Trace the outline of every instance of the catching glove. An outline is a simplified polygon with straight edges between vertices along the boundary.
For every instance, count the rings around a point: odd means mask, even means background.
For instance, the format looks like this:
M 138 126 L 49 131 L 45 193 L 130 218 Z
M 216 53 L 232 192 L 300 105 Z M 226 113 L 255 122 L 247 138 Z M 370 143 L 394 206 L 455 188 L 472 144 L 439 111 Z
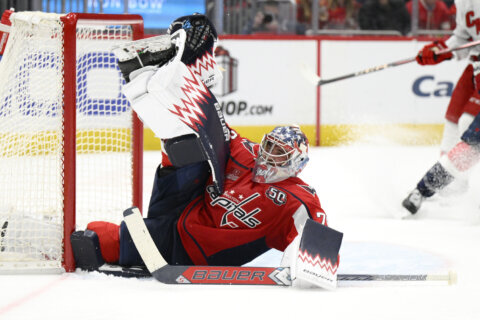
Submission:
M 439 54 L 436 53 L 440 51 L 448 48 L 443 40 L 438 40 L 426 45 L 422 50 L 420 50 L 415 60 L 421 65 L 434 65 L 439 63 L 445 60 L 450 60 L 454 55 L 450 52 Z

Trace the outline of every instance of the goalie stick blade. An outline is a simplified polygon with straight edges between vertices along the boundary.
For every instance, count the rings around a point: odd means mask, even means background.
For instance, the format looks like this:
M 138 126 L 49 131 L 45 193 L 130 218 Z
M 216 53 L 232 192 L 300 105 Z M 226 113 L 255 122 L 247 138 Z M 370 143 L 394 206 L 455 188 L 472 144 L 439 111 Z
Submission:
M 153 277 L 160 282 L 167 284 L 200 284 L 233 285 L 272 285 L 287 286 L 291 284 L 289 277 L 289 270 L 284 268 L 260 267 L 211 266 L 181 266 L 167 265 L 151 273 Z

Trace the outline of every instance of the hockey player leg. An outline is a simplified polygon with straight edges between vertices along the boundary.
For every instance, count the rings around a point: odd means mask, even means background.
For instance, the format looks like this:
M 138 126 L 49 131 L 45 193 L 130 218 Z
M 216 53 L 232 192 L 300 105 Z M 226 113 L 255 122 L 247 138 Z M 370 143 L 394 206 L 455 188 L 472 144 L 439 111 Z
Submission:
M 402 205 L 407 210 L 412 214 L 414 214 L 419 210 L 422 203 L 424 199 L 432 196 L 439 190 L 443 188 L 453 181 L 454 178 L 452 174 L 448 172 L 440 162 L 437 162 L 433 167 L 429 169 L 419 182 L 414 190 L 403 200 Z
M 467 129 L 463 134 L 459 143 L 449 151 L 447 155 L 441 158 L 440 161 L 446 169 L 452 173 L 456 177 L 465 176 L 471 168 L 477 164 L 480 159 L 480 113 L 473 120 Z
M 451 148 L 455 146 L 455 144 L 459 142 L 461 134 L 464 131 L 459 131 L 459 126 L 458 124 L 448 120 L 446 120 L 444 126 L 444 127 L 441 144 L 440 145 L 440 154 L 443 155 L 447 153 Z
M 304 288 L 311 287 L 320 287 L 328 289 L 335 289 L 337 285 L 337 271 L 339 263 L 339 252 L 344 234 L 319 223 L 311 219 L 307 219 L 301 235 L 297 236 L 293 242 L 289 245 L 285 251 L 281 266 L 290 266 L 290 275 L 293 287 L 300 287 Z
M 469 170 L 480 160 L 480 113 L 474 119 L 468 128 L 463 134 L 461 138 L 462 141 L 456 144 L 447 154 L 442 156 L 439 161 L 428 171 L 417 185 L 416 189 L 412 191 L 402 204 L 410 213 L 415 214 L 420 207 L 423 200 L 431 196 L 451 183 L 454 179 L 464 177 Z
M 218 192 L 223 192 L 224 171 L 229 152 L 230 133 L 224 119 L 218 103 L 215 97 L 196 75 L 186 67 L 181 58 L 185 45 L 186 32 L 180 28 L 172 38 L 177 48 L 177 54 L 173 59 L 157 70 L 149 70 L 141 73 L 124 86 L 123 91 L 131 103 L 133 108 L 145 124 L 153 130 L 156 136 L 162 139 L 169 139 L 194 135 L 198 140 L 193 143 L 200 148 L 202 152 L 200 156 L 208 162 L 211 168 L 215 186 Z
M 169 167 L 163 168 L 159 167 L 156 172 L 149 205 L 147 217 L 144 222 L 145 227 L 148 231 L 156 246 L 161 253 L 165 260 L 172 264 L 192 264 L 182 245 L 176 226 L 179 218 L 184 209 L 196 198 L 202 195 L 205 189 L 205 185 L 209 177 L 208 166 L 205 162 L 200 162 L 195 164 L 178 168 Z M 120 264 L 126 266 L 143 264 L 138 247 L 129 231 L 132 226 L 126 221 L 121 224 L 120 239 Z M 131 213 L 133 209 L 126 209 L 125 213 Z
M 195 75 L 199 77 L 206 86 L 210 87 L 222 79 L 222 74 L 215 61 L 215 50 L 218 37 L 214 26 L 206 16 L 199 14 L 184 16 L 177 19 L 171 24 L 168 30 L 168 34 L 129 42 L 111 48 L 117 57 L 119 67 L 127 83 L 143 68 L 149 66 L 161 67 L 178 54 L 180 59 Z M 185 41 L 185 46 L 181 52 L 177 52 L 179 45 L 178 41 L 179 35 L 179 30 L 183 30 L 186 34 Z

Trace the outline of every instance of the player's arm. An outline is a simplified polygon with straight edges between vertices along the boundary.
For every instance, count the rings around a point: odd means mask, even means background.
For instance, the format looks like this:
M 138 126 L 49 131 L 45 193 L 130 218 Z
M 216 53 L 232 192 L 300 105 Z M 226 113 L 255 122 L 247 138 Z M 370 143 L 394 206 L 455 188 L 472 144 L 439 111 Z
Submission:
M 437 40 L 426 45 L 420 50 L 416 58 L 417 62 L 421 65 L 434 65 L 453 58 L 462 59 L 467 57 L 471 49 L 466 49 L 440 54 L 437 53 L 440 51 L 449 48 L 455 48 L 464 45 L 472 40 L 468 32 L 466 25 L 466 21 L 469 19 L 469 13 L 463 10 L 463 5 L 457 5 L 456 22 L 456 27 L 453 32 L 452 36 L 445 41 L 441 40 Z M 472 10 L 470 14 L 474 14 Z M 473 15 L 470 18 L 473 19 Z
M 456 16 L 456 26 L 453 32 L 451 37 L 445 42 L 448 48 L 453 48 L 458 47 L 472 41 L 471 37 L 466 26 L 467 19 L 475 20 L 473 16 L 469 16 L 474 12 L 468 13 L 464 11 L 464 6 L 460 4 L 460 1 L 456 1 L 458 2 L 456 9 L 457 9 Z M 463 50 L 455 51 L 452 56 L 458 59 L 463 59 L 469 56 L 469 52 L 474 49 L 465 49 Z

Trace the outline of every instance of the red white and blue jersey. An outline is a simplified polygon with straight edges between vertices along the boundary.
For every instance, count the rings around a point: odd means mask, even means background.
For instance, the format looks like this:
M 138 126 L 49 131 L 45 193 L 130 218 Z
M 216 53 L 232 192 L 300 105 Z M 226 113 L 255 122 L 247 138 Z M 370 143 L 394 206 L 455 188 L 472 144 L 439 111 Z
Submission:
M 204 196 L 198 198 L 188 205 L 176 225 L 184 247 L 194 264 L 199 265 L 210 265 L 221 264 L 240 265 L 248 262 L 269 249 L 273 248 L 283 251 L 298 234 L 308 217 L 326 225 L 326 216 L 320 204 L 319 199 L 314 189 L 297 177 L 293 177 L 280 182 L 268 184 L 252 182 L 252 172 L 258 151 L 259 145 L 239 136 L 232 129 L 232 139 L 230 145 L 230 157 L 227 164 L 225 174 L 225 185 L 223 194 L 217 194 L 210 180 L 207 184 Z

